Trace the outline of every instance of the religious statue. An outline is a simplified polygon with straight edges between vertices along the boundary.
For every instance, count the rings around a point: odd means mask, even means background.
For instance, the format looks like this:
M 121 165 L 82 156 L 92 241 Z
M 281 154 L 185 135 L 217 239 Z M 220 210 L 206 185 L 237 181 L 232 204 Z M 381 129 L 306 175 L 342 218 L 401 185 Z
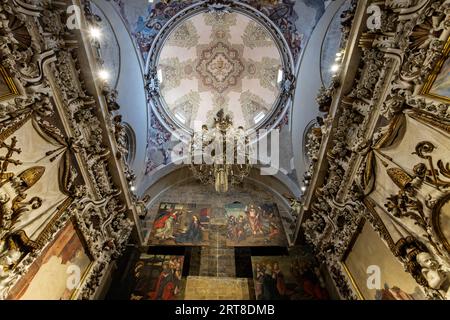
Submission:
M 150 200 L 150 196 L 148 195 L 145 196 L 145 197 L 140 200 L 136 201 L 136 210 L 138 215 L 140 219 L 144 219 L 147 215 L 148 211 L 147 206 L 148 201 Z
M 261 216 L 259 211 L 254 205 L 250 205 L 246 211 L 247 217 L 252 234 L 255 236 L 258 234 L 263 234 L 262 224 L 261 220 Z
M 10 280 L 10 277 L 12 273 L 12 269 L 16 266 L 22 256 L 21 252 L 15 249 L 9 249 L 5 241 L 1 241 L 0 244 L 0 292 L 3 292 Z M 0 299 L 5 298 L 0 295 Z
M 421 252 L 416 256 L 416 260 L 422 268 L 421 271 L 422 274 L 426 280 L 430 288 L 440 291 L 442 293 L 446 300 L 450 300 L 450 285 L 448 277 L 446 273 L 440 269 L 438 262 L 427 252 Z
M 28 239 L 25 228 L 30 225 L 26 221 L 19 219 L 24 213 L 37 209 L 42 205 L 42 199 L 38 197 L 32 197 L 30 200 L 25 192 L 29 189 L 41 178 L 45 171 L 45 167 L 37 166 L 26 169 L 18 175 L 9 176 L 2 172 L 3 176 L 0 180 L 0 185 L 2 188 L 0 195 L 0 225 L 2 229 L 0 235 L 0 239 L 6 242 L 7 249 L 16 249 L 28 244 Z M 16 242 L 20 239 L 20 243 Z M 9 177 L 6 179 L 2 178 Z
M 290 209 L 292 214 L 297 217 L 300 213 L 301 209 L 303 205 L 300 200 L 296 199 L 296 198 L 291 196 L 287 194 L 284 194 L 284 196 L 290 203 Z
M 116 115 L 113 119 L 114 131 L 114 135 L 117 143 L 118 153 L 117 158 L 119 159 L 123 157 L 125 159 L 127 158 L 129 151 L 128 149 L 127 136 L 125 128 L 122 122 L 122 116 L 120 115 Z

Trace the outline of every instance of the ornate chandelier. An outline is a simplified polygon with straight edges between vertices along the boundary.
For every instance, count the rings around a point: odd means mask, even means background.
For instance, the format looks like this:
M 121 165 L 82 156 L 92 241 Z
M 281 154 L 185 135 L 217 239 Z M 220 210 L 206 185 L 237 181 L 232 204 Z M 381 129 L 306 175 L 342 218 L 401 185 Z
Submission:
M 203 125 L 200 133 L 194 133 L 190 148 L 191 154 L 190 168 L 193 173 L 194 177 L 204 184 L 209 184 L 214 185 L 216 191 L 224 193 L 228 191 L 229 186 L 241 183 L 245 177 L 249 175 L 252 166 L 252 162 L 250 157 L 251 149 L 244 131 L 243 127 L 234 128 L 232 120 L 228 115 L 225 116 L 223 109 L 219 111 L 214 119 L 214 126 L 209 129 L 207 125 Z

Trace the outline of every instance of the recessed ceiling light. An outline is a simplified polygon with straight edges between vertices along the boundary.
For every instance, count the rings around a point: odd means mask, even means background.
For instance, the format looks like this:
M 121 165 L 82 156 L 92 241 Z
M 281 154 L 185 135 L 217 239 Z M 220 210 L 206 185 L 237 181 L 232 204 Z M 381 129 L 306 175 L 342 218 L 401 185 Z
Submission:
M 277 83 L 278 83 L 282 82 L 283 78 L 283 70 L 281 69 L 278 70 L 277 79 Z
M 158 69 L 157 72 L 157 78 L 160 84 L 163 82 L 163 76 L 162 69 Z
M 302 192 L 305 192 L 307 190 L 306 186 L 302 186 L 301 189 Z
M 337 64 L 335 64 L 331 66 L 331 71 L 333 72 L 337 72 L 338 71 L 340 66 Z
M 103 69 L 98 72 L 98 76 L 101 80 L 105 81 L 109 79 L 110 75 L 108 71 L 104 69 Z
M 96 39 L 100 39 L 102 34 L 100 28 L 96 27 L 91 27 L 89 30 L 89 34 L 92 38 Z

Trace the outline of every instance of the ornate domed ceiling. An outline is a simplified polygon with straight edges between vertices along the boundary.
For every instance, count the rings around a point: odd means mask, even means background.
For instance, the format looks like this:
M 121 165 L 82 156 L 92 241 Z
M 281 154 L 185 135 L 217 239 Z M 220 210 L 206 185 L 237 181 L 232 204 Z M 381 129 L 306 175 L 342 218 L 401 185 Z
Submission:
M 185 126 L 195 130 L 200 129 L 202 124 L 212 124 L 213 118 L 220 109 L 231 115 L 235 126 L 242 126 L 246 129 L 252 128 L 263 120 L 275 105 L 280 92 L 278 82 L 283 66 L 282 59 L 277 46 L 269 32 L 262 24 L 238 12 L 226 13 L 205 12 L 190 17 L 177 25 L 168 36 L 160 52 L 157 66 L 162 101 L 169 114 Z

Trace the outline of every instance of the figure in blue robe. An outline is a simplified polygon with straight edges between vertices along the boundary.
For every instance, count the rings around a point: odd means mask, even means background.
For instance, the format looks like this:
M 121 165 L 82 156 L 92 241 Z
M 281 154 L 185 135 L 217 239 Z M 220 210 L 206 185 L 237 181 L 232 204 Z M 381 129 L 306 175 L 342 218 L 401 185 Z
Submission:
M 203 240 L 201 230 L 202 232 L 202 228 L 199 221 L 198 217 L 194 215 L 190 224 L 186 232 L 176 236 L 175 241 L 178 243 L 198 243 L 202 241 Z

